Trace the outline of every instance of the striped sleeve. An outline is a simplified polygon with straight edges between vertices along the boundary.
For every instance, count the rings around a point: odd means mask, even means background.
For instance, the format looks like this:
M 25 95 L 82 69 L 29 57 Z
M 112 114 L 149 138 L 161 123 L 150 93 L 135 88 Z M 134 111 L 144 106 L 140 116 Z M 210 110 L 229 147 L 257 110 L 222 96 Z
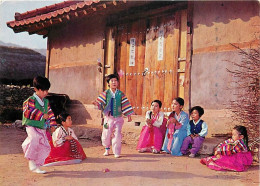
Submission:
M 49 117 L 48 118 L 49 122 L 50 120 L 50 126 L 57 126 L 57 125 L 56 121 L 55 116 L 51 108 L 49 102 L 48 104 L 48 112 L 47 113 Z
M 106 91 L 105 91 L 101 93 L 96 100 L 96 102 L 100 103 L 99 104 L 99 108 L 98 106 L 99 110 L 102 110 L 103 109 L 103 105 L 106 105 Z
M 35 100 L 30 98 L 24 102 L 23 105 L 23 116 L 28 119 L 32 120 L 41 121 L 43 117 L 44 113 L 40 111 L 41 110 L 35 108 Z
M 129 101 L 125 95 L 125 94 L 122 93 L 121 105 L 122 107 L 122 113 L 126 116 L 132 115 L 134 112 L 132 107 Z
M 223 155 L 227 155 L 229 156 L 236 153 L 242 152 L 246 150 L 247 150 L 247 148 L 245 144 L 244 144 L 242 140 L 238 140 L 234 142 L 233 139 L 231 143 L 231 140 L 226 140 L 225 142 L 227 142 L 227 143 L 226 143 L 220 147 L 219 146 L 218 153 L 218 154 Z M 228 141 L 230 142 L 229 144 Z

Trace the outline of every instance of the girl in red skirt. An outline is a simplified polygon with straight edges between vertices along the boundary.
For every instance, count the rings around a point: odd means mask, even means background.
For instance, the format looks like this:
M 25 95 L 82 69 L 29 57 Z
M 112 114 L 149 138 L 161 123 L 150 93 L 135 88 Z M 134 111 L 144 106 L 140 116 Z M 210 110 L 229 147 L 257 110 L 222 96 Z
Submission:
M 50 154 L 49 155 L 45 160 L 45 164 L 52 165 L 61 165 L 65 164 L 78 163 L 85 159 L 87 157 L 86 156 L 82 147 L 78 141 L 78 140 L 74 132 L 70 127 L 72 126 L 72 120 L 70 115 L 66 113 L 64 113 L 57 116 L 57 123 L 61 124 L 63 126 L 58 127 L 52 135 L 52 139 L 50 140 L 51 150 Z

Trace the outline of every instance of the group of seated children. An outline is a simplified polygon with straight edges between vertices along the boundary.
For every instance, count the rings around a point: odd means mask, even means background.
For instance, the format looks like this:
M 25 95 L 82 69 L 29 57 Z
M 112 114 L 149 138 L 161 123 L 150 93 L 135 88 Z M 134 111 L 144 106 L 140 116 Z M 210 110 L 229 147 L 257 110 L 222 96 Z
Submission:
M 182 110 L 184 104 L 184 100 L 178 97 L 174 99 L 172 103 L 172 107 L 173 111 L 169 114 L 168 120 L 165 118 L 164 113 L 160 111 L 162 105 L 161 101 L 157 100 L 152 101 L 151 106 L 151 110 L 147 111 L 146 116 L 146 125 L 142 129 L 137 147 L 138 152 L 142 152 L 149 151 L 154 153 L 158 153 L 162 150 L 175 156 L 179 156 L 187 154 L 190 150 L 190 157 L 194 157 L 199 150 L 204 140 L 208 130 L 207 125 L 200 117 L 204 114 L 204 110 L 200 106 L 196 106 L 191 109 L 190 112 L 192 118 L 189 122 L 189 115 Z M 162 130 L 165 124 L 167 128 L 166 132 Z M 191 150 L 188 149 L 191 144 Z
M 39 173 L 46 173 L 42 169 L 41 171 L 40 166 L 61 165 L 80 162 L 86 158 L 84 151 L 71 127 L 72 123 L 71 115 L 65 113 L 58 115 L 57 121 L 61 126 L 57 127 L 55 117 L 46 98 L 50 85 L 49 79 L 38 76 L 33 81 L 35 93 L 24 102 L 23 107 L 23 125 L 26 125 L 26 131 L 28 136 L 23 143 L 22 146 L 25 156 L 29 161 L 29 168 L 32 172 Z M 208 131 L 207 123 L 200 119 L 204 112 L 203 108 L 196 106 L 191 109 L 190 113 L 192 120 L 189 121 L 189 117 L 187 113 L 182 110 L 184 104 L 184 100 L 178 97 L 173 100 L 172 105 L 172 111 L 167 120 L 162 111 L 160 111 L 162 104 L 160 100 L 154 100 L 151 104 L 151 110 L 146 112 L 146 124 L 142 129 L 137 147 L 137 149 L 140 153 L 147 152 L 159 153 L 163 151 L 172 155 L 177 156 L 188 154 L 190 151 L 189 157 L 195 157 L 203 142 Z M 104 117 L 103 129 L 101 138 L 102 144 L 105 149 L 104 156 L 109 156 L 110 152 L 110 147 L 112 144 L 112 152 L 115 158 L 119 158 L 121 153 L 122 128 L 124 121 L 122 115 L 128 116 L 128 122 L 132 121 L 131 116 L 134 112 L 125 94 L 117 88 L 119 83 L 119 77 L 115 74 L 110 74 L 107 78 L 109 89 L 101 93 L 99 97 L 92 103 L 103 111 Z M 234 127 L 232 138 L 224 142 L 217 146 L 215 156 L 201 159 L 201 163 L 207 165 L 209 168 L 217 170 L 229 170 L 242 171 L 253 162 L 251 154 L 248 150 L 247 141 L 248 143 L 246 127 L 241 126 Z

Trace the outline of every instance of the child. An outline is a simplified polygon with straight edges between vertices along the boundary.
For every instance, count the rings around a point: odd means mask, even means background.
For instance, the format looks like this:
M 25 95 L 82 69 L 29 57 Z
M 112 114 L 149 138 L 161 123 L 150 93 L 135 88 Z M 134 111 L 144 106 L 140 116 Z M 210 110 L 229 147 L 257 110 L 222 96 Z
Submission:
M 154 153 L 160 153 L 160 151 L 162 144 L 163 140 L 163 136 L 162 132 L 160 128 L 162 126 L 164 119 L 164 113 L 160 111 L 162 104 L 160 100 L 153 100 L 151 104 L 151 110 L 146 112 L 146 124 L 142 129 L 137 147 L 137 150 L 140 152 L 150 151 Z
M 51 148 L 48 142 L 46 133 L 46 129 L 50 124 L 52 131 L 56 124 L 55 117 L 51 109 L 48 100 L 44 98 L 47 96 L 50 87 L 50 83 L 48 79 L 44 77 L 39 76 L 34 78 L 33 83 L 35 93 L 30 97 L 23 103 L 23 117 L 22 124 L 26 126 L 26 131 L 28 136 L 23 143 L 22 146 L 25 156 L 25 158 L 29 160 L 29 169 L 34 172 L 42 174 L 46 172 L 38 168 L 43 165 L 45 160 L 49 153 Z
M 162 150 L 168 152 L 166 153 L 171 153 L 171 155 L 177 156 L 181 156 L 182 154 L 180 150 L 182 143 L 184 139 L 187 135 L 187 125 L 189 121 L 189 119 L 188 114 L 183 111 L 182 110 L 182 109 L 184 105 L 184 101 L 182 98 L 178 97 L 174 99 L 172 103 L 173 112 L 168 117 L 171 123 L 173 123 L 177 126 L 181 125 L 181 127 L 174 132 L 173 136 L 173 140 L 169 139 L 168 137 L 172 136 L 167 134 L 169 134 L 169 127 L 166 131 L 166 133 L 163 145 Z M 167 149 L 169 148 L 170 150 Z
M 54 162 L 60 165 L 59 162 L 63 161 L 63 162 L 65 164 L 69 164 L 65 162 L 64 161 L 72 160 L 76 160 L 74 161 L 68 161 L 71 163 L 78 163 L 85 159 L 87 157 L 86 156 L 82 147 L 78 141 L 78 140 L 74 132 L 70 127 L 72 126 L 72 122 L 71 117 L 68 113 L 63 113 L 57 116 L 57 123 L 63 125 L 56 129 L 54 133 L 52 134 L 52 138 L 51 151 L 48 157 L 46 158 L 45 163 L 46 164 Z M 56 164 L 51 164 L 54 165 Z
M 110 88 L 103 92 L 93 103 L 95 105 L 101 110 L 102 110 L 104 115 L 105 115 L 102 136 L 102 144 L 105 148 L 104 156 L 108 156 L 110 148 L 111 142 L 110 138 L 112 134 L 112 150 L 114 154 L 115 158 L 120 157 L 121 151 L 121 140 L 122 136 L 121 132 L 124 121 L 122 115 L 123 114 L 128 117 L 128 122 L 132 121 L 131 116 L 134 113 L 132 107 L 124 93 L 117 89 L 119 82 L 119 77 L 115 74 L 111 74 L 107 76 L 107 82 Z
M 196 107 L 191 108 L 190 113 L 192 120 L 191 119 L 188 125 L 187 131 L 187 135 L 188 135 L 184 140 L 181 149 L 182 154 L 184 155 L 188 153 L 188 150 L 190 143 L 192 146 L 191 150 L 190 148 L 190 153 L 189 157 L 194 158 L 198 151 L 199 151 L 202 144 L 204 140 L 206 135 L 207 135 L 208 129 L 207 125 L 204 121 L 200 119 L 203 114 L 204 114 L 204 110 L 203 108 L 199 106 L 194 106 Z
M 246 128 L 243 126 L 235 126 L 232 131 L 232 138 L 227 140 L 222 143 L 219 144 L 215 149 L 214 156 L 206 158 L 201 159 L 201 163 L 206 165 L 207 166 L 211 169 L 222 171 L 224 170 L 239 171 L 243 171 L 247 169 L 252 163 L 253 159 L 248 147 L 248 137 Z
M 174 118 L 172 116 L 174 115 L 172 114 L 171 118 L 170 116 L 167 123 L 167 127 L 168 131 L 167 138 L 169 139 L 168 142 L 167 148 L 170 153 L 171 151 L 171 146 L 173 141 L 173 137 L 175 130 L 179 129 L 183 126 L 181 124 L 176 122 L 175 124 L 174 122 Z

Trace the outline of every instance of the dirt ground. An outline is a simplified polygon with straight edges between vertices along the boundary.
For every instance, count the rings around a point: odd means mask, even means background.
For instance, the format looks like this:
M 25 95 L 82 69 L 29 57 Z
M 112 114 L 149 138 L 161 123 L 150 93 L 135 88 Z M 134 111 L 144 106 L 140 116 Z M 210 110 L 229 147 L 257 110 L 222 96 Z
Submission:
M 201 157 L 197 157 L 193 159 L 186 156 L 180 157 L 174 157 L 168 154 L 138 153 L 135 149 L 135 144 L 128 144 L 124 143 L 122 147 L 122 157 L 117 159 L 112 156 L 103 157 L 103 148 L 100 141 L 94 138 L 84 139 L 79 139 L 87 156 L 86 160 L 79 164 L 48 167 L 41 168 L 48 172 L 45 174 L 36 174 L 29 171 L 27 161 L 23 156 L 21 145 L 26 136 L 26 132 L 16 128 L 10 127 L 0 126 L 0 163 L 1 167 L 0 172 L 0 186 L 8 186 L 6 185 L 14 186 L 19 185 L 30 186 L 39 185 L 56 186 L 61 185 L 65 186 L 70 185 L 77 186 L 85 185 L 96 186 L 103 185 L 110 186 L 132 185 L 136 186 L 171 185 L 185 186 L 194 185 L 204 186 L 205 185 L 210 186 L 221 185 L 225 186 L 234 185 L 234 186 L 259 185 L 259 164 L 256 163 L 245 172 L 220 172 L 208 169 L 206 166 L 201 165 L 199 161 Z M 103 172 L 106 168 L 110 170 L 109 172 Z

